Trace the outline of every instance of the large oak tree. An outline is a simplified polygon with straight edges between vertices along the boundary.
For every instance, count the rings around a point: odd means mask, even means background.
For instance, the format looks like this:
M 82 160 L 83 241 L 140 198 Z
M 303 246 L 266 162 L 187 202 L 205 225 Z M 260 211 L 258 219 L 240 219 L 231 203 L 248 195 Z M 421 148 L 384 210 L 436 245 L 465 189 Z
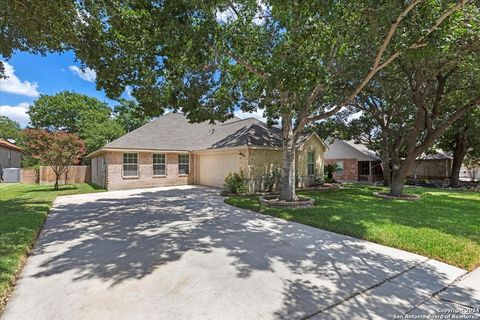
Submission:
M 432 41 L 432 45 L 404 55 L 378 76 L 375 82 L 370 84 L 358 98 L 356 107 L 364 112 L 361 118 L 351 124 L 360 128 L 362 138 L 381 155 L 386 171 L 392 168 L 391 195 L 398 196 L 402 193 L 406 177 L 414 165 L 417 158 L 429 150 L 452 125 L 465 117 L 472 117 L 472 112 L 477 112 L 480 105 L 480 26 L 478 22 L 467 29 L 458 29 L 452 34 L 448 29 L 441 32 Z
M 71 22 L 73 35 L 53 28 L 56 34 L 60 34 L 84 64 L 97 72 L 97 86 L 106 90 L 110 98 L 118 97 L 129 85 L 133 90 L 133 96 L 153 115 L 161 114 L 166 108 L 181 110 L 193 121 L 224 120 L 232 115 L 235 108 L 250 111 L 261 108 L 270 120 L 281 120 L 283 135 L 283 180 L 280 197 L 289 200 L 295 199 L 295 148 L 297 137 L 311 123 L 331 116 L 350 104 L 377 73 L 407 52 L 424 47 L 442 24 L 447 20 L 464 21 L 464 28 L 468 27 L 468 14 L 477 4 L 470 0 L 451 1 L 413 0 L 408 2 L 396 0 L 379 1 L 277 1 L 273 0 L 219 1 L 116 1 L 75 1 L 75 21 Z M 68 18 L 60 17 L 59 24 L 70 23 Z M 24 31 L 15 21 L 12 30 Z M 28 10 L 20 12 L 28 16 Z M 28 49 L 29 37 L 25 37 Z M 47 25 L 46 32 L 52 29 Z
M 332 2 L 262 1 L 152 1 L 145 3 L 126 1 L 112 5 L 104 2 L 84 3 L 82 10 L 84 23 L 80 28 L 80 41 L 74 45 L 78 57 L 89 67 L 97 70 L 97 84 L 113 97 L 118 96 L 128 86 L 133 87 L 133 95 L 147 108 L 158 115 L 168 108 L 183 110 L 191 121 L 224 120 L 232 115 L 235 107 L 249 112 L 261 108 L 268 118 L 281 120 L 283 139 L 283 179 L 280 197 L 289 200 L 295 199 L 295 149 L 297 137 L 311 123 L 331 116 L 350 104 L 376 74 L 405 53 L 428 45 L 428 39 L 447 19 L 463 19 L 472 5 L 472 1 L 447 1 L 441 2 L 416 0 L 406 3 L 402 1 L 336 1 Z

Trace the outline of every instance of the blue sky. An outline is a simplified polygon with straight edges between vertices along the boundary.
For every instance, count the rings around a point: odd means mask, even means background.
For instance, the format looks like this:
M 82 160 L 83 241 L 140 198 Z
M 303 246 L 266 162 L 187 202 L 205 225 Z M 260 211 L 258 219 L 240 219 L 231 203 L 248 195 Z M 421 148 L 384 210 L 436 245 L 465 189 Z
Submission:
M 80 69 L 80 64 L 75 61 L 74 53 L 69 52 L 62 54 L 49 54 L 45 56 L 22 53 L 15 54 L 11 59 L 7 60 L 1 59 L 5 63 L 8 79 L 0 80 L 0 114 L 20 122 L 22 126 L 28 125 L 28 117 L 26 114 L 29 105 L 31 104 L 42 94 L 52 95 L 65 90 L 73 91 L 95 97 L 107 103 L 111 106 L 115 106 L 116 102 L 107 98 L 104 92 L 96 90 L 95 79 L 95 73 L 89 69 L 84 72 Z M 122 97 L 131 98 L 126 92 Z
M 53 95 L 62 91 L 67 90 L 76 92 L 97 98 L 113 107 L 117 103 L 107 98 L 104 91 L 100 90 L 96 90 L 95 79 L 95 72 L 89 69 L 82 71 L 79 63 L 75 61 L 75 55 L 71 52 L 60 54 L 48 54 L 45 56 L 22 53 L 16 53 L 10 60 L 0 59 L 5 63 L 7 79 L 0 79 L 0 114 L 8 117 L 13 120 L 17 121 L 24 127 L 28 125 L 29 119 L 27 112 L 30 105 L 42 94 Z M 235 115 L 241 118 L 254 117 L 266 121 L 261 110 L 251 113 L 245 113 L 240 110 L 236 110 Z M 126 91 L 122 96 L 123 98 L 134 99 Z

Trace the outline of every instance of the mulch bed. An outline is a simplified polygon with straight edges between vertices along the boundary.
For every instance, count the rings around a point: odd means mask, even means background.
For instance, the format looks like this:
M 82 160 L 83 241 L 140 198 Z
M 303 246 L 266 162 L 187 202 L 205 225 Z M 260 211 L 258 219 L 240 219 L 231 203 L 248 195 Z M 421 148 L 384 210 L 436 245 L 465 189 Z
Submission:
M 274 196 L 270 195 L 271 196 L 260 196 L 259 199 L 260 204 L 263 205 L 270 207 L 289 208 L 310 208 L 314 206 L 314 200 L 306 197 L 300 196 L 297 201 L 289 201 L 279 200 L 278 196 Z
M 373 195 L 380 198 L 392 200 L 400 200 L 417 201 L 421 199 L 422 198 L 418 195 L 408 194 L 403 194 L 400 196 L 394 196 L 387 194 L 389 193 L 381 192 L 374 192 Z
M 297 191 L 323 191 L 336 190 L 340 189 L 340 185 L 336 184 L 324 184 L 322 185 L 314 186 L 310 186 L 302 188 L 297 188 Z

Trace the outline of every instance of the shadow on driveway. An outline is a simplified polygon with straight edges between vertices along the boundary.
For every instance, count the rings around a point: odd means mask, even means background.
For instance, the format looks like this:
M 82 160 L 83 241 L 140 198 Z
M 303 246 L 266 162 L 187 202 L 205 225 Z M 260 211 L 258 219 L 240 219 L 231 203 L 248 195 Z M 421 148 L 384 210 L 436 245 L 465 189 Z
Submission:
M 462 274 L 463 270 L 444 265 L 430 265 L 427 258 L 314 228 L 273 218 L 226 205 L 216 190 L 199 187 L 182 187 L 61 197 L 57 200 L 4 315 L 6 320 L 33 317 L 37 319 L 83 319 L 97 317 L 120 319 L 279 319 L 298 319 L 307 317 L 350 319 L 385 313 L 385 318 L 406 313 Z M 422 273 L 418 278 L 395 278 L 415 271 Z M 428 290 L 417 290 L 424 285 Z

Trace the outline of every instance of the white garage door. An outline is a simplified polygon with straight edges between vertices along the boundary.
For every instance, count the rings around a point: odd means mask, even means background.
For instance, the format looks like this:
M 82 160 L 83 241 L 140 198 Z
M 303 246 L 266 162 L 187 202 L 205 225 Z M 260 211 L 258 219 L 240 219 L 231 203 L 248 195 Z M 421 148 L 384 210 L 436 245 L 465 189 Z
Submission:
M 229 172 L 239 172 L 239 155 L 237 151 L 233 153 L 203 154 L 199 158 L 199 172 L 200 184 L 203 185 L 217 187 L 223 187 L 224 182 L 225 178 Z

